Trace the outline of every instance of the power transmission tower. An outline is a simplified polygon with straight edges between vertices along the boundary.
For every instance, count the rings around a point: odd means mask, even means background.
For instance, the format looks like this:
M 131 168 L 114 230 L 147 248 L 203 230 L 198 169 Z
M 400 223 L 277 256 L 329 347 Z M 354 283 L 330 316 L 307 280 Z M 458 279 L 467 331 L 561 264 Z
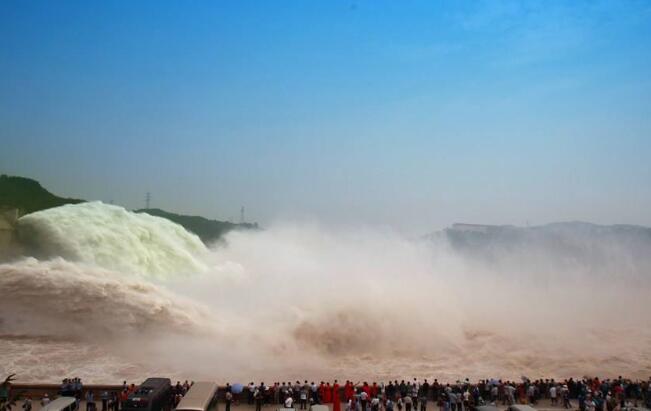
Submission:
M 150 203 L 151 197 L 150 192 L 147 192 L 145 197 L 146 207 L 144 208 L 149 209 L 150 207 Z
M 245 221 L 245 210 L 244 206 L 241 206 L 240 215 L 240 222 L 242 225 Z

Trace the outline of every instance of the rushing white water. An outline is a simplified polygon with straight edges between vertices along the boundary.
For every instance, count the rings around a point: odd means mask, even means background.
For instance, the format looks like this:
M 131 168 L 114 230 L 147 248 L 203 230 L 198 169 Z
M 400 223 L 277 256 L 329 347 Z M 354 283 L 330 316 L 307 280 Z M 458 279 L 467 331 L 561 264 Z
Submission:
M 155 355 L 169 355 L 163 351 L 140 350 L 143 341 L 154 342 L 184 336 L 190 338 L 202 338 L 212 334 L 216 321 L 207 310 L 183 297 L 169 292 L 165 288 L 132 276 L 86 264 L 68 262 L 60 258 L 44 262 L 29 258 L 9 264 L 0 264 L 0 374 L 17 373 L 23 381 L 57 381 L 59 375 L 79 375 L 90 381 L 108 381 L 135 375 L 140 376 L 143 371 L 138 361 L 147 358 L 147 371 L 158 370 Z
M 18 230 L 20 236 L 42 255 L 47 257 L 58 256 L 74 261 L 78 261 L 122 272 L 155 276 L 162 276 L 199 271 L 205 268 L 201 260 L 202 256 L 207 250 L 199 238 L 195 235 L 187 232 L 183 227 L 168 220 L 146 214 L 130 212 L 121 207 L 95 202 L 90 202 L 48 209 L 27 215 L 19 219 Z
M 199 332 L 208 316 L 206 312 L 185 298 L 172 294 L 164 288 L 142 280 L 130 278 L 120 273 L 88 265 L 68 262 L 60 258 L 43 262 L 31 258 L 11 264 L 0 264 L 0 288 L 2 292 L 0 303 L 0 313 L 11 313 L 10 317 L 3 314 L 3 327 L 23 336 L 52 336 L 79 339 L 108 340 L 127 335 L 155 332 L 160 334 L 184 328 L 190 332 Z
M 562 232 L 550 250 L 518 240 L 519 247 L 493 247 L 489 258 L 470 249 L 461 250 L 445 238 L 409 240 L 387 230 L 361 229 L 331 230 L 316 224 L 276 224 L 263 231 L 230 232 L 221 247 L 208 251 L 181 228 L 162 219 L 138 215 L 116 207 L 95 203 L 36 214 L 20 222 L 41 248 L 58 257 L 45 260 L 28 259 L 0 266 L 0 341 L 7 350 L 0 350 L 0 372 L 17 372 L 23 380 L 54 380 L 73 374 L 90 381 L 107 382 L 159 373 L 180 377 L 240 380 L 292 378 L 349 378 L 380 379 L 413 376 L 455 379 L 462 377 L 579 376 L 584 374 L 646 376 L 651 372 L 651 276 L 648 270 L 646 232 L 626 242 L 610 235 L 605 242 L 589 234 L 571 235 L 572 251 L 558 258 L 558 241 L 569 237 Z M 608 264 L 596 263 L 594 255 L 606 253 Z

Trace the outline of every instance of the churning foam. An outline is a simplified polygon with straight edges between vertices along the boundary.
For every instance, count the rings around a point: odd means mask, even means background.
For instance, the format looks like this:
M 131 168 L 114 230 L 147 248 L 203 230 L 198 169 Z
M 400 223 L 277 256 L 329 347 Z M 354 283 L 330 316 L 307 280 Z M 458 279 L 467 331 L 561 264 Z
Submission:
M 94 340 L 111 340 L 132 334 L 151 333 L 166 333 L 182 329 L 190 333 L 199 333 L 208 315 L 205 311 L 184 298 L 171 293 L 164 288 L 136 278 L 131 278 L 120 273 L 89 265 L 68 262 L 60 258 L 44 261 L 30 258 L 10 264 L 0 264 L 0 287 L 1 293 L 0 306 L 3 320 L 0 329 L 5 333 L 27 336 L 47 336 Z
M 132 276 L 90 265 L 69 262 L 59 258 L 43 262 L 29 258 L 9 264 L 0 264 L 0 366 L 0 373 L 17 373 L 22 381 L 57 381 L 59 376 L 75 374 L 89 381 L 107 381 L 124 377 L 145 377 L 146 373 L 158 370 L 155 357 L 170 353 L 143 348 L 143 342 L 153 343 L 182 335 L 186 338 L 201 338 L 212 335 L 215 320 L 203 307 L 162 287 Z M 146 371 L 137 365 L 144 357 L 148 362 Z M 171 370 L 161 369 L 162 374 Z
M 48 254 L 65 256 L 45 261 L 30 259 L 0 266 L 0 337 L 12 350 L 0 354 L 0 372 L 18 372 L 23 380 L 81 375 L 88 381 L 108 382 L 113 378 L 141 378 L 154 371 L 182 378 L 211 378 L 229 380 L 318 378 L 381 379 L 416 376 L 442 379 L 535 376 L 564 377 L 588 374 L 646 376 L 651 372 L 651 279 L 646 264 L 635 264 L 623 243 L 608 247 L 610 264 L 595 276 L 594 264 L 577 258 L 567 264 L 540 267 L 540 253 L 517 249 L 500 252 L 498 264 L 468 257 L 445 241 L 407 240 L 392 232 L 369 229 L 332 230 L 315 224 L 276 224 L 263 231 L 230 232 L 219 249 L 207 250 L 182 228 L 158 218 L 132 214 L 120 208 L 94 203 L 23 217 L 20 235 L 33 235 Z M 18 354 L 22 349 L 40 356 L 38 363 Z M 58 374 L 44 371 L 43 364 L 57 365 Z M 575 243 L 593 249 L 589 239 L 575 239 Z M 71 349 L 88 354 L 66 360 Z M 132 277 L 131 272 L 147 273 L 149 277 Z M 193 271 L 192 277 L 169 274 Z M 44 347 L 56 347 L 45 356 Z M 618 266 L 627 266 L 624 273 L 616 271 Z M 150 261 L 157 255 L 163 262 Z
M 90 202 L 53 208 L 29 214 L 19 219 L 18 230 L 20 238 L 45 257 L 59 256 L 72 261 L 77 261 L 122 272 L 161 277 L 173 274 L 189 273 L 206 269 L 200 258 L 207 250 L 199 238 L 195 235 L 188 232 L 181 226 L 163 218 L 128 211 L 124 208 L 99 202 Z
M 187 283 L 184 292 L 200 296 L 200 289 L 212 289 L 222 313 L 248 326 L 240 333 L 276 353 L 273 357 L 255 357 L 261 368 L 292 370 L 297 376 L 313 367 L 319 371 L 308 375 L 363 379 L 437 376 L 449 380 L 495 376 L 517 378 L 521 375 L 558 376 L 581 376 L 587 373 L 646 376 L 651 370 L 651 301 L 646 297 L 651 289 L 651 273 L 631 269 L 624 277 L 618 271 L 592 278 L 587 262 L 573 261 L 570 269 L 549 271 L 528 263 L 526 255 L 504 255 L 499 257 L 519 264 L 490 264 L 463 256 L 445 242 L 409 241 L 391 232 L 371 230 L 334 231 L 317 225 L 280 224 L 261 232 L 237 232 L 229 234 L 226 245 L 213 254 L 213 270 L 227 267 L 238 276 L 220 276 L 214 287 Z M 630 264 L 628 252 L 611 252 L 610 259 Z

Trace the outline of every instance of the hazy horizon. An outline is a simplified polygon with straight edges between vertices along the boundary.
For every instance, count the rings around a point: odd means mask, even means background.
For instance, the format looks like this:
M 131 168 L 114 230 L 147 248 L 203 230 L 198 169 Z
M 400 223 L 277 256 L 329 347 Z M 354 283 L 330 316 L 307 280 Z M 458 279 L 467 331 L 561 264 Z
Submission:
M 422 2 L 396 3 L 380 1 L 237 3 L 128 2 L 9 2 L 0 5 L 0 173 L 35 178 L 54 194 L 115 203 L 131 209 L 144 207 L 146 191 L 152 194 L 151 206 L 176 212 L 238 222 L 240 206 L 245 205 L 247 219 L 265 225 L 278 220 L 316 220 L 328 224 L 386 226 L 401 232 L 421 234 L 460 222 L 493 224 L 536 225 L 559 221 L 651 225 L 651 41 L 651 5 L 647 2 Z

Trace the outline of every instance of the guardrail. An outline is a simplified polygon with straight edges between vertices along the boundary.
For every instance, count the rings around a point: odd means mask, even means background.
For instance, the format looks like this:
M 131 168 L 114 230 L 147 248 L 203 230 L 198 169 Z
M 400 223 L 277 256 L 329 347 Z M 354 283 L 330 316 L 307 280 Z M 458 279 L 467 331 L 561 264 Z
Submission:
M 60 384 L 35 384 L 13 383 L 11 385 L 11 391 L 15 394 L 19 393 L 23 396 L 30 396 L 36 398 L 40 398 L 46 393 L 51 397 L 58 396 L 61 388 Z M 122 391 L 122 385 L 104 385 L 98 384 L 96 385 L 90 384 L 83 386 L 83 396 L 86 392 L 91 391 L 95 394 L 95 398 L 99 398 L 99 394 L 105 391 L 110 393 Z

